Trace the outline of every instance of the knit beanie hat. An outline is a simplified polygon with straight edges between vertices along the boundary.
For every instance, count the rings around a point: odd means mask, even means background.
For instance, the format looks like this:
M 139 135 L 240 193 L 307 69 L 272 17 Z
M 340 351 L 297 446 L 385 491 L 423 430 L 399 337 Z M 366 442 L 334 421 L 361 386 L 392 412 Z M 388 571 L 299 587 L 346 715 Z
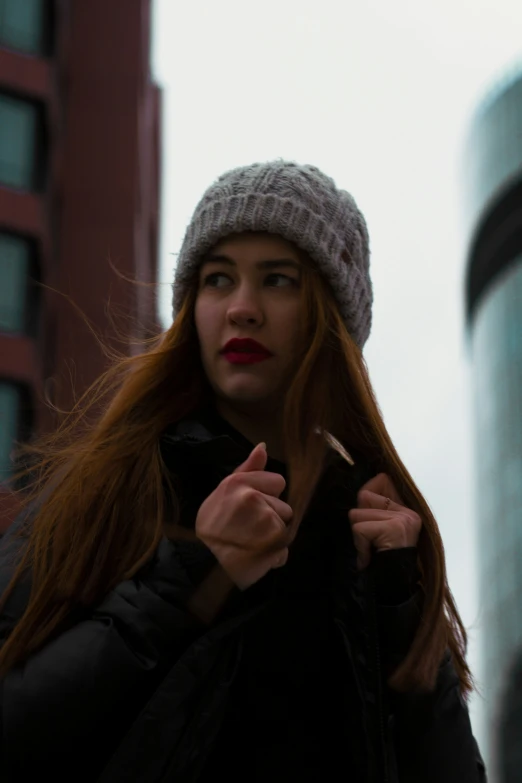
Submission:
M 350 335 L 362 349 L 369 335 L 371 326 L 372 287 L 369 272 L 369 238 L 365 220 L 351 195 L 337 188 L 333 180 L 314 166 L 274 160 L 234 169 L 222 175 L 208 189 L 197 206 L 186 232 L 178 260 L 173 289 L 173 312 L 174 318 L 180 308 L 204 255 L 222 239 L 231 234 L 249 231 L 273 233 L 293 243 L 308 254 L 318 269 L 329 282 Z

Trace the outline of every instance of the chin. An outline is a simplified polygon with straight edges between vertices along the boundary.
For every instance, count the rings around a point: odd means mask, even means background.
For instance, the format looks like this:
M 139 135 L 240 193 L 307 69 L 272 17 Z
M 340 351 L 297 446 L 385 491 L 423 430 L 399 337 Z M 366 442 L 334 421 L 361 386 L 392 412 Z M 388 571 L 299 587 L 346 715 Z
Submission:
M 233 389 L 224 390 L 223 396 L 230 401 L 245 402 L 257 402 L 262 403 L 273 396 L 273 392 L 266 390 L 243 388 Z
M 275 400 L 280 401 L 282 395 L 271 388 L 262 387 L 258 384 L 240 384 L 218 389 L 218 394 L 220 398 L 231 405 L 239 405 L 258 406 L 263 409 L 266 405 L 272 406 Z

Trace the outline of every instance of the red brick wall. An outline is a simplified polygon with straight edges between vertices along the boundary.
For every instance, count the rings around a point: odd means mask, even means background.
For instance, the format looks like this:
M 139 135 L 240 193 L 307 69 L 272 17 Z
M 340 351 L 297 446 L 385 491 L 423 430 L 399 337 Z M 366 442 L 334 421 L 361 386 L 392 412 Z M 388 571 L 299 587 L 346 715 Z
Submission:
M 135 337 L 147 330 L 159 331 L 160 325 L 154 291 L 125 283 L 111 270 L 108 259 L 126 276 L 145 282 L 156 282 L 159 220 L 160 140 L 161 95 L 149 76 L 151 0 L 57 0 L 55 13 L 54 50 L 49 59 L 22 55 L 0 48 L 0 88 L 43 104 L 46 133 L 46 182 L 42 193 L 23 193 L 0 186 L 0 229 L 21 233 L 35 240 L 42 283 L 69 296 L 108 343 L 111 327 L 107 312 L 108 301 L 121 329 L 135 328 Z M 43 388 L 54 390 L 54 403 L 66 409 L 104 370 L 106 359 L 82 320 L 64 298 L 45 289 L 41 293 L 41 313 L 36 336 L 0 335 L 0 375 L 29 387 L 37 430 L 42 431 L 53 427 L 53 418 L 42 403 Z M 8 525 L 9 515 L 0 501 L 0 529 Z

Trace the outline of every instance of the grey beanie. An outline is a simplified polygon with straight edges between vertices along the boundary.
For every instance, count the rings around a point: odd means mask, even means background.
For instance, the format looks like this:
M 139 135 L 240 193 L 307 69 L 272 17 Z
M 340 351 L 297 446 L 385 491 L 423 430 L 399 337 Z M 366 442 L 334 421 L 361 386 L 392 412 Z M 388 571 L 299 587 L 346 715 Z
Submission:
M 173 313 L 175 317 L 181 306 L 204 254 L 228 235 L 248 231 L 270 232 L 290 241 L 307 253 L 330 284 L 350 335 L 362 349 L 370 333 L 373 295 L 369 271 L 369 238 L 365 220 L 351 195 L 337 188 L 333 180 L 313 166 L 284 161 L 274 161 L 234 169 L 222 175 L 208 189 L 197 206 L 186 232 L 178 260 L 173 289 Z

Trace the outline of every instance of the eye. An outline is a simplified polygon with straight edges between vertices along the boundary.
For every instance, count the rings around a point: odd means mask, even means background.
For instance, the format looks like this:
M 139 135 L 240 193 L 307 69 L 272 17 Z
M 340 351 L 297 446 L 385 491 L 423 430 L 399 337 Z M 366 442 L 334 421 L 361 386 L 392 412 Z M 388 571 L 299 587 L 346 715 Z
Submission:
M 283 287 L 290 286 L 299 287 L 299 281 L 292 277 L 279 273 L 270 273 L 265 279 L 265 283 L 271 287 Z
M 232 282 L 230 277 L 224 273 L 220 272 L 216 272 L 208 275 L 203 279 L 203 286 L 206 287 L 217 288 L 221 288 L 225 287 Z

